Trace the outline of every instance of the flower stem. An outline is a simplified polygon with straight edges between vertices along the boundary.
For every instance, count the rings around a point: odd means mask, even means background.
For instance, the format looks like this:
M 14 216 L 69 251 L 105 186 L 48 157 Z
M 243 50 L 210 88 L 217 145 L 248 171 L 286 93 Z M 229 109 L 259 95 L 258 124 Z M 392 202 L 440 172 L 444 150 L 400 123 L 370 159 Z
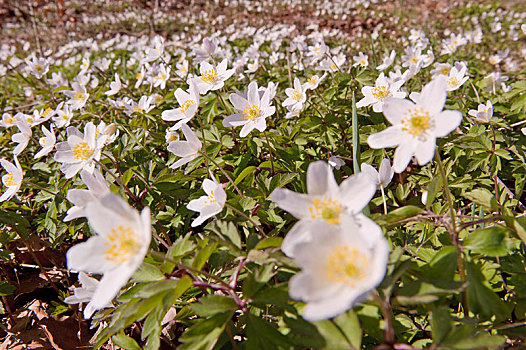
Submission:
M 236 212 L 240 215 L 246 219 L 251 223 L 252 223 L 259 233 L 265 237 L 266 239 L 267 237 L 267 236 L 262 228 L 254 221 L 247 215 L 245 213 L 231 205 L 227 203 L 225 203 L 225 206 L 231 209 Z
M 463 258 L 462 253 L 462 248 L 459 243 L 458 236 L 456 221 L 456 216 L 452 197 L 444 168 L 438 149 L 435 149 L 435 158 L 437 163 L 439 167 L 439 171 L 443 180 L 443 185 L 444 191 L 446 195 L 446 199 L 448 203 L 451 221 L 452 232 L 451 232 L 453 243 L 457 248 L 459 252 L 457 260 L 458 268 L 461 281 L 464 283 L 466 282 L 466 272 Z M 464 312 L 464 317 L 469 317 L 469 311 L 467 298 L 466 291 L 462 291 L 462 304 Z
M 202 135 L 202 139 L 203 149 L 204 154 L 207 154 L 206 145 L 206 141 L 203 127 L 200 119 L 198 118 L 197 118 L 199 123 L 199 127 Z M 207 169 L 209 169 L 208 159 L 207 157 L 203 157 L 205 158 L 205 164 Z
M 271 175 L 273 176 L 275 173 L 273 158 L 273 152 L 271 147 L 270 144 L 267 132 L 265 129 L 264 133 L 267 144 L 269 151 L 271 166 Z
M 384 213 L 386 216 L 387 214 L 387 210 L 386 199 L 384 189 L 382 185 L 380 185 L 380 188 L 383 201 Z
M 201 152 L 202 155 L 211 162 L 226 176 L 228 180 L 233 186 L 240 196 L 242 198 L 244 198 L 243 194 L 232 179 L 221 166 L 205 153 Z

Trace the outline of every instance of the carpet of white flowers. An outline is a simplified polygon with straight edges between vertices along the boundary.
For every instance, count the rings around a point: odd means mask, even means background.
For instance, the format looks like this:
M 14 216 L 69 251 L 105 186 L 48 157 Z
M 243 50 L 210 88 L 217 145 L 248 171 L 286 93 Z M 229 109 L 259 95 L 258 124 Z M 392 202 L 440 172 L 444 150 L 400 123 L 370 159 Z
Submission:
M 526 14 L 522 1 L 301 1 L 297 0 L 133 1 L 0 1 L 0 158 L 2 182 L 0 196 L 0 348 L 5 349 L 429 349 L 508 349 L 526 346 Z

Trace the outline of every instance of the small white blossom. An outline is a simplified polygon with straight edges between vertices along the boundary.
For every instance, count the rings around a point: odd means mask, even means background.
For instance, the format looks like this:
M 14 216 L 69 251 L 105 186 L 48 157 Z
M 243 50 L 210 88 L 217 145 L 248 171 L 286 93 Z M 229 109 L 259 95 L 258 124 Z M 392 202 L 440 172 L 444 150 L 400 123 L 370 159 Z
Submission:
M 168 150 L 177 156 L 183 157 L 170 166 L 171 170 L 177 168 L 185 164 L 198 157 L 202 146 L 202 144 L 199 140 L 195 134 L 186 124 L 182 124 L 181 128 L 186 139 L 186 141 L 176 141 L 170 142 L 167 148 Z
M 221 212 L 222 211 L 226 201 L 226 193 L 224 190 L 222 185 L 216 181 L 212 175 L 212 180 L 204 179 L 202 187 L 206 194 L 197 199 L 192 200 L 188 203 L 187 208 L 193 211 L 199 212 L 199 216 L 192 222 L 191 226 L 195 227 L 200 225 L 209 218 Z

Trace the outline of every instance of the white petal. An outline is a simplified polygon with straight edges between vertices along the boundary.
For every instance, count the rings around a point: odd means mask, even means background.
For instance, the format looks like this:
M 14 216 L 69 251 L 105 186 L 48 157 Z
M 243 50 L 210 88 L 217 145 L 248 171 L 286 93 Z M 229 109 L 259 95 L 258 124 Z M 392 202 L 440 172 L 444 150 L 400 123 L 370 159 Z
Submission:
M 91 303 L 92 307 L 96 310 L 106 307 L 126 283 L 135 271 L 137 266 L 133 268 L 125 265 L 123 265 L 118 268 L 105 273 L 101 280 L 97 289 L 94 294 Z
M 93 273 L 101 274 L 115 266 L 113 262 L 105 259 L 104 252 L 107 248 L 105 244 L 106 240 L 100 236 L 95 236 L 88 239 L 88 241 L 80 243 L 72 247 L 68 250 L 66 255 L 68 268 L 71 269 Z
M 373 134 L 368 137 L 367 142 L 371 148 L 379 149 L 380 148 L 393 147 L 399 145 L 403 138 L 405 137 L 399 126 L 391 126 L 384 130 L 377 133 Z
M 456 129 L 460 124 L 462 120 L 462 116 L 461 112 L 457 111 L 449 110 L 445 110 L 435 116 L 435 124 L 434 133 L 436 137 L 443 137 L 447 135 L 452 131 Z
M 446 89 L 447 87 L 447 81 L 444 76 L 440 75 L 424 86 L 421 95 L 419 99 L 419 105 L 422 105 L 430 114 L 432 116 L 436 115 L 442 111 L 446 101 L 447 93 Z
M 394 159 L 393 168 L 396 173 L 400 173 L 404 171 L 409 163 L 417 147 L 412 141 L 402 143 L 397 147 L 395 152 Z
M 396 125 L 401 124 L 401 120 L 410 108 L 414 108 L 415 104 L 409 100 L 389 97 L 385 97 L 383 107 L 383 112 L 385 116 L 391 124 Z
M 331 167 L 326 163 L 322 161 L 317 161 L 309 164 L 307 172 L 307 189 L 309 195 L 323 195 L 327 193 L 332 193 L 337 191 L 338 186 L 335 180 Z
M 421 142 L 415 151 L 415 156 L 417 160 L 419 165 L 424 165 L 431 161 L 434 155 L 435 151 L 435 146 L 436 140 L 432 137 L 428 137 L 425 142 Z
M 348 179 L 344 180 L 340 186 L 340 198 L 343 204 L 349 213 L 359 213 L 370 201 L 376 191 L 377 183 L 372 182 L 367 174 L 359 173 L 351 176 Z
M 286 211 L 298 219 L 307 218 L 309 217 L 309 212 L 308 208 L 312 205 L 312 200 L 309 195 L 297 193 L 289 190 L 288 189 L 278 188 L 271 193 L 271 200 L 277 204 L 281 209 Z

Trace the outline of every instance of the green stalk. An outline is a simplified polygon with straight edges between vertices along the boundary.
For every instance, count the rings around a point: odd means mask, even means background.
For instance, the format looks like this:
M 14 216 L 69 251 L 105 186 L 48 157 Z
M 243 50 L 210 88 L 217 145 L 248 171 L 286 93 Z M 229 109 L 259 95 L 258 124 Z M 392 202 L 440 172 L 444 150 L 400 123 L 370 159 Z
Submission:
M 360 173 L 360 166 L 361 162 L 360 157 L 360 152 L 359 129 L 359 124 L 358 120 L 356 104 L 354 90 L 352 96 L 352 135 L 353 157 L 353 166 L 354 174 Z M 370 214 L 369 206 L 368 205 L 363 209 L 363 213 L 366 215 Z
M 456 222 L 456 216 L 452 197 L 444 168 L 439 152 L 437 147 L 435 150 L 435 158 L 438 165 L 441 176 L 443 180 L 444 190 L 445 196 L 448 203 L 451 223 L 452 235 L 453 243 L 457 248 L 459 252 L 457 261 L 460 278 L 463 283 L 467 282 L 466 281 L 466 272 L 463 258 L 462 253 L 463 255 L 462 248 L 458 241 L 458 234 Z M 466 291 L 464 290 L 462 293 L 462 304 L 464 313 L 464 317 L 469 317 L 469 311 Z

